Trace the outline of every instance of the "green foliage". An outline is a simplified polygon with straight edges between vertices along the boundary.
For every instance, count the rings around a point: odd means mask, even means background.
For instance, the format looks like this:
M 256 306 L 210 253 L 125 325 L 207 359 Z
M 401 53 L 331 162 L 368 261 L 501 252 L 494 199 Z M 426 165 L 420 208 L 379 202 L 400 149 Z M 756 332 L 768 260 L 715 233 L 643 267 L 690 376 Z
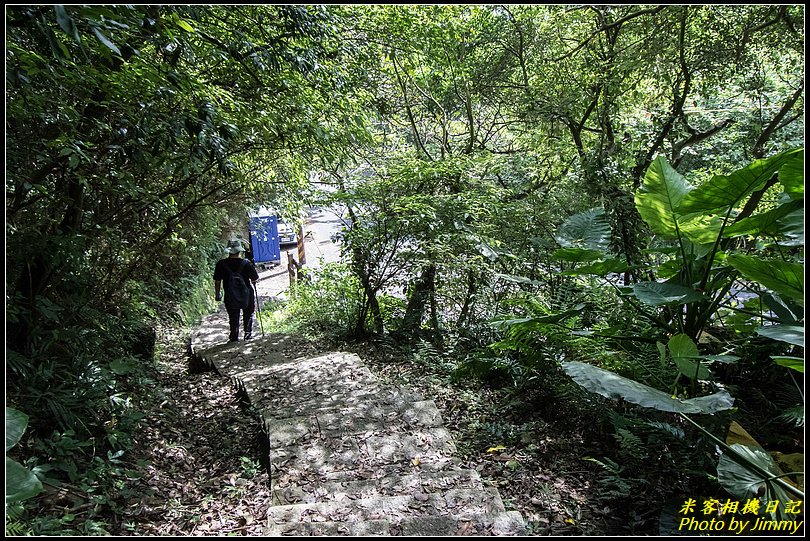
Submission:
M 42 484 L 33 472 L 8 456 L 8 451 L 18 444 L 28 424 L 28 416 L 13 408 L 6 407 L 6 441 L 5 445 L 6 459 L 6 506 L 10 502 L 20 501 L 34 497 L 43 490 Z
M 599 496 L 602 501 L 607 502 L 628 498 L 638 493 L 641 486 L 649 482 L 645 479 L 636 477 L 628 474 L 628 468 L 606 457 L 600 460 L 592 457 L 585 457 L 585 460 L 595 463 L 601 467 L 603 471 L 597 480 L 600 487 Z
M 662 329 L 674 324 L 682 331 L 671 338 L 666 347 L 659 342 L 662 364 L 666 364 L 667 352 L 681 373 L 692 379 L 692 395 L 698 381 L 713 378 L 702 360 L 733 362 L 739 357 L 724 355 L 701 355 L 694 340 L 715 317 L 715 312 L 735 285 L 745 286 L 734 272 L 765 287 L 766 291 L 759 291 L 761 302 L 774 310 L 776 322 L 782 316 L 789 324 L 759 327 L 757 333 L 803 348 L 803 328 L 797 321 L 800 310 L 788 307 L 788 302 L 803 306 L 803 263 L 783 260 L 768 260 L 760 254 L 746 255 L 731 252 L 732 245 L 724 241 L 724 231 L 731 223 L 735 208 L 750 215 L 749 196 L 764 189 L 774 175 L 784 173 L 790 187 L 797 174 L 795 165 L 803 156 L 803 151 L 790 151 L 751 164 L 728 175 L 718 175 L 694 190 L 662 159 L 657 160 L 647 173 L 644 186 L 637 192 L 636 205 L 653 232 L 675 240 L 676 272 L 667 271 L 670 280 L 638 283 L 626 290 L 644 305 L 664 308 L 669 311 L 669 321 L 656 320 Z M 734 399 L 724 390 L 705 396 L 682 400 L 654 388 L 585 363 L 570 361 L 563 363 L 563 369 L 578 383 L 590 391 L 609 398 L 618 398 L 647 407 L 681 414 L 716 413 L 730 408 Z M 735 497 L 742 499 L 758 496 L 761 488 L 770 491 L 766 499 L 788 499 L 799 492 L 775 477 L 780 475 L 772 458 L 764 451 L 737 444 L 723 445 L 725 451 L 718 467 L 718 479 L 721 485 Z M 768 235 L 776 239 L 790 230 L 774 227 L 778 220 L 794 211 L 795 206 L 785 193 L 780 211 L 765 211 L 732 230 L 734 234 Z M 803 364 L 777 355 L 777 363 L 803 371 Z M 719 220 L 694 219 L 689 216 L 697 213 L 718 213 L 725 216 Z M 638 310 L 655 323 L 656 318 L 638 306 Z M 695 250 L 695 244 L 705 244 L 701 250 Z M 708 434 L 707 430 L 693 422 L 697 428 Z M 699 221 L 703 231 L 695 229 Z M 619 435 L 626 444 L 626 434 Z M 678 317 L 672 318 L 673 307 Z
M 258 204 L 303 205 L 311 193 L 309 180 L 333 184 L 327 199 L 347 212 L 346 267 L 326 269 L 297 287 L 286 309 L 295 325 L 345 335 L 392 331 L 403 341 L 431 340 L 435 346 L 461 335 L 469 347 L 495 345 L 468 355 L 468 370 L 526 388 L 546 385 L 564 355 L 577 354 L 630 377 L 664 388 L 681 367 L 697 390 L 707 378 L 690 345 L 695 344 L 702 359 L 744 349 L 758 332 L 765 357 L 797 369 L 803 329 L 803 151 L 785 151 L 803 144 L 804 41 L 801 6 L 538 6 L 282 6 L 50 6 L 24 5 L 7 8 L 7 386 L 10 400 L 29 413 L 32 437 L 49 439 L 41 458 L 59 463 L 57 470 L 77 480 L 94 460 L 127 448 L 127 424 L 139 422 L 132 396 L 146 381 L 151 330 L 158 321 L 190 322 L 211 308 L 210 274 L 223 224 Z M 662 343 L 664 365 L 651 368 L 647 351 L 629 342 Z M 620 272 L 628 289 L 604 290 L 616 284 Z M 104 441 L 96 456 L 85 444 Z M 706 343 L 708 334 L 720 334 L 722 343 Z M 742 354 L 741 371 L 755 363 Z M 711 377 L 728 368 L 715 363 Z
M 783 298 L 793 300 L 803 307 L 804 299 L 804 264 L 778 260 L 770 260 L 738 254 L 732 254 L 727 259 L 728 263 L 748 279 L 755 281 Z
M 686 399 L 675 398 L 669 394 L 594 366 L 576 361 L 567 361 L 562 363 L 563 369 L 578 383 L 590 391 L 608 398 L 621 398 L 632 403 L 662 411 L 689 413 L 714 413 L 732 408 L 733 400 L 726 391 L 720 391 L 710 395 Z
M 558 228 L 555 238 L 560 245 L 566 248 L 579 248 L 601 252 L 609 248 L 611 233 L 610 225 L 605 216 L 604 209 L 596 208 L 572 216 Z
M 299 280 L 291 289 L 290 298 L 283 310 L 289 319 L 307 330 L 325 333 L 332 336 L 347 337 L 353 333 L 362 309 L 362 291 L 356 278 L 351 274 L 347 265 L 340 263 L 329 263 L 299 276 Z

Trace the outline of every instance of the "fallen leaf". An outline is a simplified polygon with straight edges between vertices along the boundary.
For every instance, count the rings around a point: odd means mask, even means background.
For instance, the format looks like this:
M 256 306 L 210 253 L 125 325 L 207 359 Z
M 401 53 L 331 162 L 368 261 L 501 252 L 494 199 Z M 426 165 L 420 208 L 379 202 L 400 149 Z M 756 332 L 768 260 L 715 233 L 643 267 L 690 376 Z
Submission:
M 416 492 L 412 495 L 416 500 L 421 501 L 423 502 L 428 500 L 429 499 L 428 495 L 422 492 Z
M 464 522 L 459 528 L 454 535 L 457 536 L 464 536 L 473 534 L 473 527 L 471 522 Z

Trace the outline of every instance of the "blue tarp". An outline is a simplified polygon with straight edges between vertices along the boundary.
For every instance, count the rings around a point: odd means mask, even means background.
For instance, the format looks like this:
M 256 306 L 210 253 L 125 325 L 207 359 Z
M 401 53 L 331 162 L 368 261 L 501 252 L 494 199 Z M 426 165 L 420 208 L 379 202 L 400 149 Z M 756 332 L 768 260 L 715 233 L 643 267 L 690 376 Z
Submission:
M 259 263 L 273 261 L 280 261 L 280 243 L 278 233 L 278 224 L 276 216 L 250 216 L 250 235 L 254 262 Z

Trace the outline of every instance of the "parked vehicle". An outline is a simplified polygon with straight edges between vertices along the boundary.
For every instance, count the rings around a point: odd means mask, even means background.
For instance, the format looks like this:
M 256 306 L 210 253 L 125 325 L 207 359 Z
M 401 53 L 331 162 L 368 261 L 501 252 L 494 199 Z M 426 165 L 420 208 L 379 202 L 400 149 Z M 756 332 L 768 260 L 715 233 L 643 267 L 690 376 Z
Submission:
M 298 242 L 298 237 L 296 232 L 294 228 L 290 225 L 280 219 L 278 221 L 278 233 L 279 241 L 280 245 L 294 244 Z

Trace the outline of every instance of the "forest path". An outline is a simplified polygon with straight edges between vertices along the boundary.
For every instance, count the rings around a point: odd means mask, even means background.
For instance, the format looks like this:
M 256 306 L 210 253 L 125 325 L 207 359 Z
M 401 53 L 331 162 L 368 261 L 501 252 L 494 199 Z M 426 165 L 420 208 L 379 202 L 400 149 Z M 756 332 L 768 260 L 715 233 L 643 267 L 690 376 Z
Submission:
M 525 532 L 523 517 L 516 511 L 506 511 L 497 489 L 484 486 L 477 471 L 461 467 L 454 456 L 455 446 L 433 401 L 426 400 L 407 389 L 384 385 L 353 352 L 317 352 L 301 338 L 271 333 L 246 341 L 227 343 L 227 315 L 223 309 L 204 318 L 191 337 L 190 350 L 195 368 L 213 370 L 235 382 L 242 395 L 259 413 L 269 469 L 273 506 L 269 509 L 264 535 L 520 535 Z

